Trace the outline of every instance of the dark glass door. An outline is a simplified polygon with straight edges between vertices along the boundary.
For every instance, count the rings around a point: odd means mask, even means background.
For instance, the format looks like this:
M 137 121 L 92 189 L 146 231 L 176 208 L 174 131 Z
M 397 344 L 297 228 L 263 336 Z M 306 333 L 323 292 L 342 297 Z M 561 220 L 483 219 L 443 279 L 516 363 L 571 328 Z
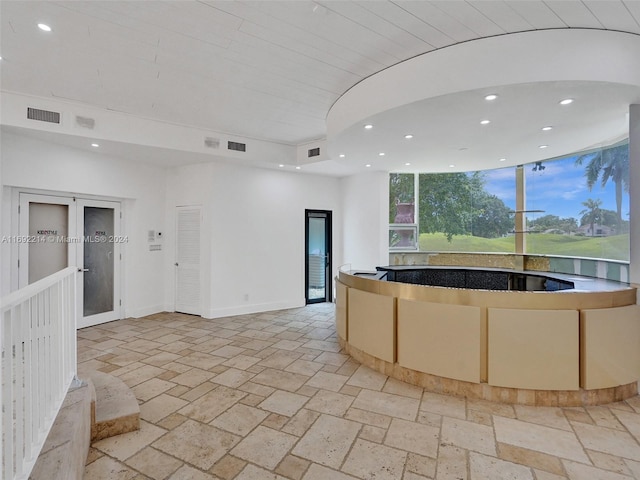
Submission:
M 305 276 L 306 304 L 328 302 L 332 300 L 331 263 L 331 211 L 315 210 L 305 210 L 306 219 L 305 224 Z

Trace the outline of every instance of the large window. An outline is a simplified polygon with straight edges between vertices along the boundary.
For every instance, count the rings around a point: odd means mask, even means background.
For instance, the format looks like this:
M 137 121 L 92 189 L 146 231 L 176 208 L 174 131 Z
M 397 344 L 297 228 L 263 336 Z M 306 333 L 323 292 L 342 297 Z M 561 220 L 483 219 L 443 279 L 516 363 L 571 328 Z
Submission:
M 527 220 L 526 249 L 527 253 L 567 256 L 629 260 L 629 196 L 628 191 L 629 169 L 628 144 L 626 143 L 585 154 L 569 156 L 554 160 L 527 165 L 525 170 L 526 192 Z
M 628 143 L 586 153 L 524 165 L 526 192 L 519 192 L 525 197 L 525 253 L 611 259 L 629 261 L 629 246 Z M 390 174 L 390 249 L 397 250 L 484 252 L 515 252 L 516 167 L 478 172 L 435 174 L 418 174 L 417 182 L 413 174 Z M 402 223 L 414 224 L 418 237 L 413 244 L 407 240 L 410 234 L 402 232 Z
M 513 225 L 513 205 L 515 201 L 515 176 L 513 167 L 485 172 L 430 174 L 419 174 L 419 212 L 420 250 L 431 251 L 504 252 L 514 252 Z

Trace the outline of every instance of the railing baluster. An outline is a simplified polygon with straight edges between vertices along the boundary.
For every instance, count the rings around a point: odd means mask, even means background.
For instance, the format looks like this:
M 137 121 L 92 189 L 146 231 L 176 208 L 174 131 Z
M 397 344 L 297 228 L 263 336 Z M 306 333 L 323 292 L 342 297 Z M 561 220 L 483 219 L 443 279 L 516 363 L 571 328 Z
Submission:
M 43 303 L 42 307 L 43 323 L 42 338 L 43 352 L 42 350 L 43 371 L 46 372 L 43 379 L 44 389 L 44 402 L 46 415 L 44 420 L 48 423 L 54 413 L 52 410 L 54 408 L 53 404 L 54 396 L 52 387 L 53 373 L 51 361 L 51 302 L 50 295 L 52 286 L 42 292 L 42 297 Z
M 3 478 L 12 478 L 14 471 L 14 461 L 13 420 L 13 391 L 12 386 L 13 380 L 12 376 L 13 366 L 12 337 L 12 313 L 10 310 L 2 313 L 2 396 L 3 402 L 2 407 L 3 411 L 2 428 L 5 433 L 5 438 L 2 452 L 3 456 L 4 473 Z
M 64 353 L 60 340 L 60 327 L 61 317 L 59 309 L 60 304 L 59 297 L 62 285 L 56 284 L 49 288 L 50 304 L 50 324 L 51 334 L 50 361 L 52 365 L 52 385 L 54 389 L 54 399 L 60 394 L 61 381 L 63 377 L 61 370 L 61 363 Z M 53 353 L 58 351 L 58 355 Z
M 24 431 L 25 439 L 25 452 L 34 441 L 33 436 L 34 413 L 33 408 L 33 387 L 30 373 L 33 367 L 32 356 L 32 339 L 31 337 L 33 330 L 31 322 L 31 301 L 28 299 L 20 305 L 20 310 L 19 321 L 25 327 L 25 331 L 23 335 L 24 349 L 24 378 L 23 383 L 24 399 L 25 421 Z
M 31 422 L 28 426 L 30 433 L 32 444 L 37 442 L 37 430 L 39 422 L 38 408 L 39 404 L 39 395 L 38 386 L 34 379 L 34 373 L 39 367 L 38 361 L 37 328 L 37 295 L 28 300 L 29 308 L 29 324 L 31 327 L 28 333 L 28 339 L 30 354 L 28 361 L 28 368 L 25 368 L 25 380 L 28 390 Z M 27 450 L 24 456 L 29 456 L 31 451 Z
M 25 407 L 24 368 L 24 362 L 23 358 L 24 352 L 24 327 L 19 316 L 12 317 L 12 327 L 14 340 L 13 343 L 14 353 L 13 357 L 14 361 L 14 371 L 13 384 L 15 389 L 13 396 L 15 412 L 15 444 L 18 452 L 24 450 L 25 442 Z M 16 469 L 18 474 L 22 474 L 25 467 L 24 461 L 16 461 Z

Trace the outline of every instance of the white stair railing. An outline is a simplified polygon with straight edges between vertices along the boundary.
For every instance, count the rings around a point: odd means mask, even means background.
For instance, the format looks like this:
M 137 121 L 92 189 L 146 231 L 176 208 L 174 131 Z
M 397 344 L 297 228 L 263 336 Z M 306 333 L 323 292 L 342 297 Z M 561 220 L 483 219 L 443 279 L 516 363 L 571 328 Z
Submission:
M 0 329 L 1 361 L 0 404 L 2 408 L 2 434 L 0 438 L 1 478 L 17 480 L 28 479 L 69 388 L 76 375 L 77 364 L 76 329 L 76 267 L 69 267 L 8 295 L 0 301 Z

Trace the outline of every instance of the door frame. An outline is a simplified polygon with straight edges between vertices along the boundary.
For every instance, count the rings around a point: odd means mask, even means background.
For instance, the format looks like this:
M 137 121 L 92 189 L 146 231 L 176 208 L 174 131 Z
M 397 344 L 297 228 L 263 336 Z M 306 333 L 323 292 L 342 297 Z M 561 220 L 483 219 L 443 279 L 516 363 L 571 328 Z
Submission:
M 305 304 L 309 304 L 329 302 L 333 300 L 332 264 L 333 260 L 332 243 L 332 210 L 305 209 L 305 242 L 304 246 L 305 268 Z M 313 299 L 309 299 L 309 257 L 308 253 L 309 247 L 309 219 L 314 218 L 312 214 L 321 214 L 326 215 L 325 220 L 325 238 L 326 254 L 327 258 L 325 262 L 325 294 L 324 298 Z

